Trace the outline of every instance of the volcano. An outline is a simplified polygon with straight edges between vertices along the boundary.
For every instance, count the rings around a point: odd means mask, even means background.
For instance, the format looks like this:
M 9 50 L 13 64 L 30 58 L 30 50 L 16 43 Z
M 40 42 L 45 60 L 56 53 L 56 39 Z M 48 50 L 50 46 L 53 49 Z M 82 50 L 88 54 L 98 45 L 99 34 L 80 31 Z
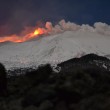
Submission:
M 0 43 L 0 62 L 4 64 L 7 70 L 8 69 L 15 67 L 25 67 L 36 66 L 40 64 L 49 63 L 55 64 L 71 59 L 71 58 L 80 57 L 86 54 L 93 53 L 104 56 L 108 56 L 106 57 L 110 58 L 110 36 L 105 35 L 98 33 L 86 31 L 77 30 L 79 31 L 67 31 L 54 35 L 50 35 L 39 37 L 37 37 L 28 41 L 21 43 L 8 42 Z

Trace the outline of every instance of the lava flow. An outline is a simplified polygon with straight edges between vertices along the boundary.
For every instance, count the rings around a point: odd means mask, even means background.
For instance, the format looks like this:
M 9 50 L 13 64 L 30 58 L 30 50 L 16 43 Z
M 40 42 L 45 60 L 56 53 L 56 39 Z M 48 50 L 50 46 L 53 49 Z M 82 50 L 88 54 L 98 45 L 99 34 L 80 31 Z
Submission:
M 38 37 L 38 36 L 46 33 L 46 30 L 42 28 L 38 28 L 34 30 L 34 31 L 27 34 L 23 36 L 19 36 L 15 34 L 13 35 L 8 36 L 0 37 L 0 42 L 5 42 L 9 41 L 10 42 L 14 42 L 18 43 L 27 41 L 34 38 Z

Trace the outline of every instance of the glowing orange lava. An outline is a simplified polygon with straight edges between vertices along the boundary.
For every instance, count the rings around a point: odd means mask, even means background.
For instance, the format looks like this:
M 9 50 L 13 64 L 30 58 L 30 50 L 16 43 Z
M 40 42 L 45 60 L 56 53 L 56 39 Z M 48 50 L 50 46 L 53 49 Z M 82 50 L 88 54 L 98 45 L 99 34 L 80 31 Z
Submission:
M 39 35 L 39 31 L 37 30 L 35 30 L 34 35 Z
M 34 38 L 38 37 L 38 36 L 46 33 L 46 30 L 43 28 L 38 28 L 34 30 L 34 31 L 27 34 L 23 36 L 13 35 L 8 36 L 0 37 L 0 42 L 8 42 L 6 41 L 14 42 L 18 43 L 27 41 Z

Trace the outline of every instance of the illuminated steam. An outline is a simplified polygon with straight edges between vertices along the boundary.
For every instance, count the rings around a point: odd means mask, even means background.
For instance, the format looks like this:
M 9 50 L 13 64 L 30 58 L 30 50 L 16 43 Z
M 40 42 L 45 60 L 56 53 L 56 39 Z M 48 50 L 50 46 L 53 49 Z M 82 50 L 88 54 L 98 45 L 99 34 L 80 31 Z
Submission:
M 67 31 L 85 31 L 94 32 L 110 36 L 110 25 L 105 24 L 107 23 L 103 23 L 99 22 L 93 24 L 95 25 L 93 27 L 87 24 L 84 24 L 80 25 L 70 22 L 65 22 L 65 20 L 61 20 L 57 25 L 53 26 L 54 25 L 50 22 L 46 22 L 45 27 L 43 28 L 37 27 L 39 26 L 33 27 L 28 27 L 24 30 L 18 35 L 15 35 L 17 34 L 1 37 L 0 38 L 0 42 L 4 42 L 8 41 L 13 42 L 24 42 L 31 39 L 38 37 L 41 35 L 52 35 L 60 33 Z

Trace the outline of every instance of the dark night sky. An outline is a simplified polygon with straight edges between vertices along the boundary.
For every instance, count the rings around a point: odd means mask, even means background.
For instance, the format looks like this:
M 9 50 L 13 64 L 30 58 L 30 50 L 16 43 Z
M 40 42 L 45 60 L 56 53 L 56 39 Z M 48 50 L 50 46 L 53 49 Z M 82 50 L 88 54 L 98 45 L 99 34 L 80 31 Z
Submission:
M 13 33 L 18 32 L 25 26 L 33 26 L 37 23 L 35 22 L 43 22 L 50 21 L 54 23 L 57 23 L 59 20 L 64 19 L 67 21 L 76 22 L 74 23 L 81 24 L 88 24 L 92 25 L 95 22 L 104 22 L 108 24 L 110 24 L 110 0 L 0 0 L 0 33 L 1 35 L 5 34 L 9 34 L 13 32 Z

